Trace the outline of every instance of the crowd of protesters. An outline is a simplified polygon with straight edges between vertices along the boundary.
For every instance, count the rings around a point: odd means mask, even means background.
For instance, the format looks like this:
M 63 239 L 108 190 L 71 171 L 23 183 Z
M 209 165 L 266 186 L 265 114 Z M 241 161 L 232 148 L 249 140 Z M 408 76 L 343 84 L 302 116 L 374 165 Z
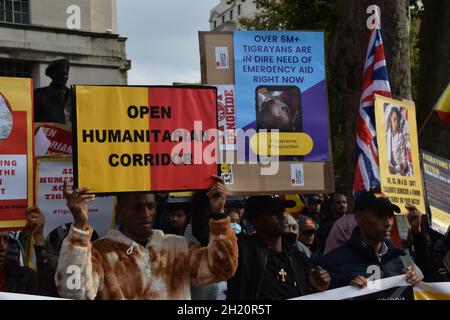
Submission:
M 305 202 L 304 210 L 295 216 L 286 212 L 297 204 L 278 195 L 249 196 L 227 201 L 230 193 L 221 178 L 213 176 L 211 190 L 196 192 L 189 201 L 173 201 L 163 194 L 130 194 L 118 196 L 116 211 L 119 226 L 96 241 L 89 223 L 88 206 L 95 198 L 86 187 L 69 192 L 64 185 L 64 193 L 74 221 L 64 234 L 60 248 L 54 248 L 49 240 L 44 238 L 44 214 L 36 207 L 27 209 L 28 229 L 20 235 L 10 232 L 0 232 L 0 291 L 77 299 L 189 299 L 204 300 L 227 299 L 276 300 L 287 299 L 349 285 L 365 288 L 368 282 L 370 266 L 379 266 L 383 278 L 406 274 L 409 282 L 415 284 L 421 281 L 436 282 L 449 281 L 450 259 L 450 234 L 440 238 L 430 227 L 428 219 L 413 206 L 407 205 L 409 226 L 408 247 L 400 248 L 391 240 L 395 216 L 401 210 L 382 194 L 374 191 L 366 191 L 357 196 L 352 209 L 348 207 L 346 194 L 338 193 L 301 196 Z M 36 266 L 36 271 L 24 266 L 23 248 L 28 236 L 33 238 Z M 79 279 L 72 278 L 77 271 Z
M 60 227 L 44 238 L 45 218 L 37 206 L 27 210 L 28 231 L 0 232 L 0 292 L 18 293 L 77 299 L 188 299 L 205 300 L 228 299 L 275 300 L 288 299 L 350 285 L 362 288 L 367 287 L 372 265 L 378 267 L 382 278 L 406 274 L 408 283 L 415 284 L 421 281 L 436 282 L 450 282 L 450 230 L 443 238 L 431 229 L 428 217 L 412 206 L 407 205 L 409 229 L 407 247 L 400 247 L 392 241 L 395 213 L 400 213 L 400 208 L 390 202 L 386 196 L 374 190 L 362 192 L 355 199 L 353 209 L 348 206 L 348 197 L 344 193 L 300 195 L 305 205 L 304 211 L 293 215 L 287 212 L 297 204 L 278 195 L 261 195 L 229 200 L 229 191 L 221 178 L 212 176 L 210 190 L 196 192 L 189 201 L 174 201 L 164 194 L 150 193 L 117 195 L 116 216 L 118 226 L 99 238 L 89 223 L 88 206 L 96 197 L 85 187 L 70 192 L 64 184 L 64 195 L 73 217 L 73 222 Z M 51 64 L 46 71 L 52 79 L 51 88 L 65 89 L 70 65 L 64 59 Z M 37 95 L 35 121 L 65 123 L 63 109 L 57 107 L 58 118 L 40 107 L 40 90 Z M 35 270 L 25 266 L 27 259 L 24 248 L 32 241 L 35 257 Z

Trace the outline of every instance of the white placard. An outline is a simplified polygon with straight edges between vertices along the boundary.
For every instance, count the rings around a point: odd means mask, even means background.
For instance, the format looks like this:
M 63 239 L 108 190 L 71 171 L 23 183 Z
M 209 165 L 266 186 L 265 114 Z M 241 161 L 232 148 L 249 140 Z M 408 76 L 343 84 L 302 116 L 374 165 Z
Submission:
M 400 276 L 391 277 L 373 281 L 371 285 L 361 289 L 355 286 L 347 286 L 318 293 L 303 296 L 291 299 L 289 300 L 339 300 L 348 299 L 371 294 L 390 289 L 396 287 L 404 287 L 412 285 L 406 281 L 406 275 L 398 275 Z
M 67 160 L 53 160 L 43 159 L 39 160 L 38 180 L 37 189 L 37 202 L 38 206 L 44 214 L 46 221 L 44 229 L 44 236 L 46 236 L 57 227 L 73 222 L 73 218 L 67 206 L 66 201 L 63 195 L 63 184 L 66 180 L 70 191 L 73 186 L 73 177 L 72 162 L 69 157 Z M 114 197 L 103 197 L 95 200 L 89 203 L 89 223 L 94 229 L 100 237 L 106 234 L 111 227 L 113 219 L 114 203 Z
M 27 155 L 0 155 L 0 200 L 18 200 L 27 199 Z

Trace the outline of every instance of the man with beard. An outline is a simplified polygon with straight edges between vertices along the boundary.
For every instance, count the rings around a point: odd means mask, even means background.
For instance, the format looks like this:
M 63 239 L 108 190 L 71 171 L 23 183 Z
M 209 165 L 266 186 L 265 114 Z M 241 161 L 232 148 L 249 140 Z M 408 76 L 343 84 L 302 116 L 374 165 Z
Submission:
M 285 209 L 295 206 L 295 202 L 284 200 L 277 196 L 252 196 L 246 201 L 245 214 L 256 230 L 255 234 L 248 236 L 241 233 L 238 237 L 239 255 L 238 268 L 235 275 L 228 282 L 227 299 L 232 300 L 275 300 L 288 299 L 308 294 L 315 291 L 324 291 L 328 289 L 330 279 L 327 271 L 319 267 L 312 268 L 307 258 L 296 246 L 296 235 L 288 232 L 289 226 Z
M 329 201 L 330 205 L 330 211 L 323 215 L 321 213 L 321 219 L 317 222 L 319 222 L 319 228 L 317 232 L 316 243 L 317 249 L 320 255 L 324 253 L 326 245 L 327 240 L 332 229 L 336 221 L 347 213 L 347 198 L 343 193 L 335 192 L 331 197 Z
M 331 251 L 320 260 L 319 265 L 328 270 L 331 276 L 331 288 L 353 285 L 362 288 L 367 286 L 368 278 L 373 275 L 373 267 L 378 267 L 382 278 L 397 276 L 406 273 L 408 282 L 415 284 L 421 281 L 421 271 L 414 263 L 410 257 L 400 250 L 389 240 L 394 218 L 394 212 L 400 213 L 400 208 L 392 203 L 384 194 L 371 191 L 364 191 L 357 197 L 355 204 L 355 217 L 358 225 L 353 232 L 352 237 L 343 245 Z

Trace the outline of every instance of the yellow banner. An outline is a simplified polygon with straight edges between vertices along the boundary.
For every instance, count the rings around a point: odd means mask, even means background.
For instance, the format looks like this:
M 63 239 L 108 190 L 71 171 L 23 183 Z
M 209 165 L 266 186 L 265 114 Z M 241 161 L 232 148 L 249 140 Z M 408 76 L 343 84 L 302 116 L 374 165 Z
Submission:
M 142 166 L 123 166 L 111 167 L 108 162 L 111 151 L 111 143 L 81 143 L 83 139 L 91 141 L 102 141 L 104 132 L 109 129 L 125 131 L 131 128 L 135 130 L 146 130 L 149 126 L 149 121 L 147 117 L 133 119 L 127 116 L 127 108 L 110 108 L 114 105 L 125 106 L 146 106 L 148 102 L 148 88 L 126 87 L 117 88 L 113 87 L 77 86 L 76 94 L 77 108 L 76 120 L 78 140 L 77 153 L 77 167 L 79 174 L 78 187 L 89 187 L 94 192 L 103 190 L 106 184 L 111 192 L 120 191 L 141 191 L 143 185 L 150 191 L 150 176 L 148 167 Z M 150 152 L 149 143 L 143 142 L 135 142 L 131 143 L 114 143 L 114 153 L 119 154 L 144 154 Z M 83 132 L 90 134 L 83 138 Z M 97 168 L 94 175 L 92 168 Z M 99 137 L 93 137 L 98 133 Z
M 426 212 L 425 206 L 418 145 L 416 118 L 414 102 L 405 100 L 399 101 L 376 95 L 375 100 L 376 132 L 377 136 L 380 172 L 380 179 L 382 190 L 390 199 L 391 201 L 399 206 L 403 213 L 408 213 L 404 204 L 414 204 L 422 213 Z

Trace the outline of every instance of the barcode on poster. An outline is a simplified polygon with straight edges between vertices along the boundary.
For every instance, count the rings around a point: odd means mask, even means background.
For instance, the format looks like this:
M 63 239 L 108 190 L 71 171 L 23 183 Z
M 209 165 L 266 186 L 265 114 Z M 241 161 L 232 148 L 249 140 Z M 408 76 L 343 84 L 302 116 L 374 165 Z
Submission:
M 291 185 L 294 186 L 304 186 L 304 169 L 303 164 L 291 164 Z
M 223 173 L 222 172 L 221 177 L 224 181 L 225 184 L 234 184 L 233 175 L 232 173 Z
M 216 68 L 219 69 L 229 69 L 229 62 L 228 47 L 215 47 L 216 64 Z

